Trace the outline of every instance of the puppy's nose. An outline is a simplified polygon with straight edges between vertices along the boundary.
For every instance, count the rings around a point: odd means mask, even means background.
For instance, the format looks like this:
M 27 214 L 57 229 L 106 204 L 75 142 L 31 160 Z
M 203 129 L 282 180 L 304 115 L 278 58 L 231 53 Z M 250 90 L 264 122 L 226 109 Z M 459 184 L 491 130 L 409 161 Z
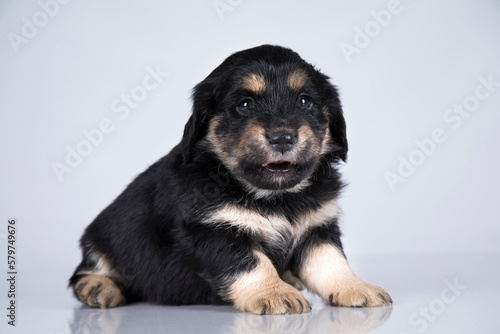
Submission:
M 279 132 L 275 132 L 270 134 L 268 139 L 270 144 L 273 149 L 283 154 L 288 151 L 291 150 L 296 142 L 295 136 L 292 133 L 288 132 L 281 131 Z

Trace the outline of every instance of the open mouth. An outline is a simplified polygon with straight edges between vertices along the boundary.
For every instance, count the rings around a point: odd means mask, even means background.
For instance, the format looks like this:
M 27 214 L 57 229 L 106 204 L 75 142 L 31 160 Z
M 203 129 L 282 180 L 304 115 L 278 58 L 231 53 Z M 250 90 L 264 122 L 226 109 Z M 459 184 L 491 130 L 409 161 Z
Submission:
M 261 165 L 263 167 L 267 170 L 273 172 L 287 172 L 293 168 L 296 164 L 297 163 L 289 161 L 283 160 L 279 160 L 277 161 L 267 162 Z

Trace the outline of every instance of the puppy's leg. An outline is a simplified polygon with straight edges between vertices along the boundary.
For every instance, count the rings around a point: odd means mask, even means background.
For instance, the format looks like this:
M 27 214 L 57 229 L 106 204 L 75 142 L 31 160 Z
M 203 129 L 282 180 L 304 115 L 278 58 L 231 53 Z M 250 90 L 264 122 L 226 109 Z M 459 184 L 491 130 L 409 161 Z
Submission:
M 79 300 L 90 307 L 105 308 L 110 308 L 119 306 L 125 304 L 125 299 L 121 291 L 116 282 L 117 276 L 116 272 L 104 255 L 96 253 L 92 253 L 84 257 L 84 259 L 70 280 L 70 284 L 73 288 L 75 294 Z
M 254 251 L 254 254 L 257 259 L 257 264 L 252 270 L 238 274 L 234 279 L 233 283 L 229 287 L 229 299 L 233 301 L 235 307 L 239 310 L 263 315 L 280 314 L 296 314 L 310 311 L 310 306 L 308 302 L 298 290 L 289 284 L 284 282 L 279 276 L 270 259 L 260 251 Z
M 349 266 L 345 257 L 338 247 L 332 243 L 323 242 L 309 245 L 305 251 L 303 261 L 298 271 L 300 278 L 309 290 L 316 293 L 328 303 L 334 306 L 355 307 L 366 307 L 383 306 L 392 304 L 392 299 L 386 291 L 378 286 L 372 285 L 359 278 L 354 274 Z
M 186 224 L 184 233 L 190 237 L 193 253 L 196 258 L 193 262 L 202 264 L 204 270 L 197 273 L 204 279 L 222 299 L 233 304 L 236 309 L 257 314 L 293 314 L 309 312 L 310 307 L 307 301 L 297 289 L 282 280 L 272 262 L 264 253 L 256 249 L 256 243 L 254 237 L 238 227 L 226 226 L 222 228 L 214 228 L 212 224 Z

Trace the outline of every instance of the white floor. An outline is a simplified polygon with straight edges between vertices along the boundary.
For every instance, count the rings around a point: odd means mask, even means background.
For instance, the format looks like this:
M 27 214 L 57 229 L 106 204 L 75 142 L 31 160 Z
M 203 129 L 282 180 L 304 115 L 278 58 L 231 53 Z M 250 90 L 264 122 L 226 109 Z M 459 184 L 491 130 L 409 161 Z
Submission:
M 391 256 L 368 258 L 351 258 L 350 263 L 359 276 L 388 290 L 394 300 L 393 308 L 351 309 L 324 306 L 318 297 L 305 292 L 313 307 L 312 313 L 292 316 L 258 316 L 236 312 L 231 307 L 201 306 L 177 307 L 137 304 L 109 310 L 90 309 L 80 305 L 65 286 L 68 274 L 57 268 L 57 264 L 52 265 L 53 270 L 38 271 L 29 268 L 19 273 L 16 327 L 8 326 L 4 315 L 1 333 L 29 333 L 52 334 L 87 333 L 245 333 L 253 334 L 266 333 L 395 333 L 399 334 L 422 333 L 500 333 L 500 254 L 450 255 L 434 255 Z M 6 304 L 2 293 L 1 304 Z

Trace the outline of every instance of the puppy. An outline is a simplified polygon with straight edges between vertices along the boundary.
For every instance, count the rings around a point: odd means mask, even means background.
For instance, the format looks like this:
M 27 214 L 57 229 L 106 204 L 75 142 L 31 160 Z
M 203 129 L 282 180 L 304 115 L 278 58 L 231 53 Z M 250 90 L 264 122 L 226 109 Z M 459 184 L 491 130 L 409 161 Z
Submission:
M 83 259 L 69 280 L 78 300 L 91 307 L 110 308 L 137 301 L 171 305 L 210 304 L 232 304 L 236 309 L 257 314 L 294 314 L 308 312 L 311 307 L 299 290 L 305 287 L 333 306 L 366 307 L 390 305 L 393 301 L 382 288 L 368 284 L 351 271 L 343 251 L 338 224 L 339 208 L 336 200 L 343 186 L 336 165 L 346 159 L 348 148 L 345 123 L 337 91 L 329 82 L 328 78 L 290 49 L 276 46 L 265 45 L 232 54 L 193 90 L 193 113 L 185 126 L 182 140 L 172 151 L 141 174 L 89 225 L 81 239 Z

